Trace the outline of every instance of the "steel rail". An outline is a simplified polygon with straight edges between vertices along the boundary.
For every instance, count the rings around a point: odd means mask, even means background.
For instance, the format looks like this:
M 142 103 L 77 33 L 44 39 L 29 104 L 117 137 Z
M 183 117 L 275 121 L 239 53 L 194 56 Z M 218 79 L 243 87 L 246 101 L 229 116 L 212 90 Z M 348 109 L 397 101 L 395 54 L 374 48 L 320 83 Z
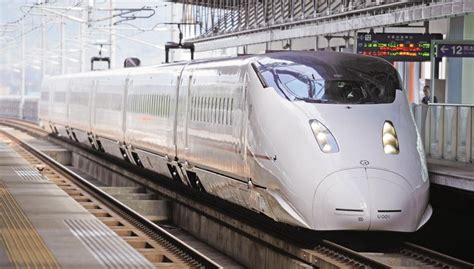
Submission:
M 452 257 L 418 245 L 411 243 L 407 242 L 403 242 L 402 248 L 400 253 L 405 256 L 409 256 L 419 260 L 423 260 L 432 263 L 436 266 L 440 266 L 444 268 L 474 268 L 474 264 L 466 262 L 456 258 Z
M 189 263 L 194 265 L 198 268 L 224 268 L 181 240 L 177 238 L 164 229 L 144 217 L 132 209 L 88 181 L 65 166 L 35 148 L 28 143 L 17 138 L 7 132 L 2 131 L 8 138 L 14 141 L 43 162 L 56 169 L 64 176 L 85 189 L 96 199 L 111 207 L 120 215 L 134 224 L 142 228 L 144 232 L 154 239 L 158 241 L 175 253 L 177 256 L 181 257 Z
M 358 252 L 328 240 L 324 240 L 322 241 L 324 245 L 325 246 L 331 250 L 336 252 L 347 256 L 347 258 L 360 262 L 363 266 L 367 266 L 370 268 L 380 268 L 378 269 L 392 268 L 392 267 L 383 263 L 377 261 Z

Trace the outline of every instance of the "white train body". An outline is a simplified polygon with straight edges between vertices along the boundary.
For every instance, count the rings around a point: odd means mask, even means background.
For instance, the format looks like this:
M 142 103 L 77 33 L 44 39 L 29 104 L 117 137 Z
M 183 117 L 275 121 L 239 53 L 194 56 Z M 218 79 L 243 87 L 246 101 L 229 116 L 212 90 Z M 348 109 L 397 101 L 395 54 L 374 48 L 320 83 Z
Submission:
M 377 230 L 411 232 L 416 231 L 429 219 L 432 210 L 428 202 L 429 183 L 422 146 L 405 94 L 401 89 L 398 74 L 388 62 L 375 58 L 350 54 L 319 52 L 288 52 L 249 57 L 198 61 L 147 67 L 67 75 L 45 79 L 40 104 L 40 117 L 42 125 L 54 133 L 58 133 L 177 180 L 190 187 L 202 190 L 245 207 L 267 215 L 277 221 L 316 230 Z M 338 92 L 352 87 L 352 92 L 343 94 Z M 322 94 L 335 95 L 327 100 Z

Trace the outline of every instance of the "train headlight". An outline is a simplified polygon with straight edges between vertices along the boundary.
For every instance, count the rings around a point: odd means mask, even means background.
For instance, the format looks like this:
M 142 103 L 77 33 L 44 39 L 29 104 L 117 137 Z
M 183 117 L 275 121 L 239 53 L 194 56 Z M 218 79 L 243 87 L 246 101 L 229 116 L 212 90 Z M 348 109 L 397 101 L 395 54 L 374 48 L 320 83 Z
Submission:
M 398 154 L 399 152 L 399 144 L 397 134 L 395 129 L 393 125 L 390 121 L 385 121 L 383 128 L 383 132 L 382 137 L 384 152 L 387 154 Z
M 332 134 L 323 124 L 316 120 L 311 120 L 310 123 L 311 128 L 318 144 L 321 150 L 325 153 L 334 153 L 339 151 L 339 148 L 337 143 L 333 135 Z

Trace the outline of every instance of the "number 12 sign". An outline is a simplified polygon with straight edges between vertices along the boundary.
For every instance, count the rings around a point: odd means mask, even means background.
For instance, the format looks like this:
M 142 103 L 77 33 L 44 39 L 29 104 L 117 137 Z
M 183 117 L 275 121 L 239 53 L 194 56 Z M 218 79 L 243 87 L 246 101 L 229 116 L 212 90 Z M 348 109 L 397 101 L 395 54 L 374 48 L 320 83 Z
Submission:
M 474 44 L 458 44 L 452 43 L 454 44 L 437 44 L 436 47 L 436 54 L 435 54 L 437 58 L 446 57 L 474 57 Z

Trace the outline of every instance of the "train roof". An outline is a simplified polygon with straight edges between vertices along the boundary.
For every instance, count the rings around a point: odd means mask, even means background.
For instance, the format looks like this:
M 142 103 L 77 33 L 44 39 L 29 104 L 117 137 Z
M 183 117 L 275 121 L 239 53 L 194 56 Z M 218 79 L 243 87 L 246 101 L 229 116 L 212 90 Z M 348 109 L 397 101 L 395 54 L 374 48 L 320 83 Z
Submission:
M 245 55 L 233 57 L 224 57 L 200 59 L 185 61 L 138 67 L 128 68 L 120 68 L 108 70 L 92 71 L 81 73 L 75 73 L 49 77 L 52 78 L 70 78 L 86 76 L 94 77 L 107 76 L 127 75 L 131 73 L 144 72 L 157 68 L 190 65 L 190 66 L 198 64 L 209 63 L 215 63 L 227 61 L 242 61 L 244 62 L 259 61 L 266 59 L 289 61 L 300 63 L 327 63 L 331 64 L 338 63 L 343 63 L 349 61 L 359 61 L 364 64 L 371 63 L 388 63 L 386 60 L 376 57 L 355 54 L 353 53 L 319 51 L 281 51 L 262 54 L 250 55 Z

